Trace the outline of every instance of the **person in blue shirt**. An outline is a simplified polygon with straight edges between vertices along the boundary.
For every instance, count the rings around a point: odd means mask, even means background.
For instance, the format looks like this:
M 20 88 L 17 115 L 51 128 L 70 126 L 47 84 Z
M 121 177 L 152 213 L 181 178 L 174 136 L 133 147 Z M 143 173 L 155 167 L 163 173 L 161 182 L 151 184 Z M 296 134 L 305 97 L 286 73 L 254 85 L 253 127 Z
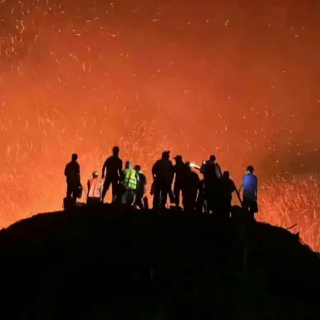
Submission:
M 255 174 L 254 173 L 254 167 L 252 166 L 248 166 L 246 172 L 246 174 L 244 175 L 242 184 L 240 188 L 239 193 L 243 190 L 243 198 L 242 207 L 245 211 L 249 213 L 251 218 L 254 219 L 254 214 L 258 212 L 257 197 L 258 184 L 258 180 Z

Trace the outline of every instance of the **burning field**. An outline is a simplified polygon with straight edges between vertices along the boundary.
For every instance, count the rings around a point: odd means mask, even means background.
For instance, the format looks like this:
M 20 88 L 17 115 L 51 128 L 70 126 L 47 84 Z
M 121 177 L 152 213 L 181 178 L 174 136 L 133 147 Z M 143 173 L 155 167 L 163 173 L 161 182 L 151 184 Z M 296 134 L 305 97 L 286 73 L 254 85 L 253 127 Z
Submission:
M 184 159 L 199 163 L 214 153 L 223 169 L 228 169 L 238 185 L 246 165 L 253 164 L 260 179 L 260 219 L 287 227 L 299 223 L 292 231 L 300 231 L 303 239 L 315 249 L 320 250 L 318 238 L 319 200 L 319 183 L 318 168 L 320 161 L 318 150 L 320 144 L 318 120 L 320 115 L 319 75 L 320 62 L 318 58 L 320 21 L 318 3 L 306 0 L 298 4 L 278 0 L 262 5 L 253 0 L 233 3 L 220 0 L 164 1 L 117 0 L 112 2 L 97 0 L 58 0 L 30 1 L 5 0 L 0 2 L 0 190 L 0 225 L 4 227 L 17 220 L 37 213 L 61 209 L 65 189 L 64 168 L 73 152 L 79 153 L 83 184 L 94 170 L 100 170 L 113 145 L 120 145 L 122 158 L 142 165 L 143 171 L 149 174 L 152 163 L 158 158 L 163 150 L 170 149 L 173 155 L 182 154 Z

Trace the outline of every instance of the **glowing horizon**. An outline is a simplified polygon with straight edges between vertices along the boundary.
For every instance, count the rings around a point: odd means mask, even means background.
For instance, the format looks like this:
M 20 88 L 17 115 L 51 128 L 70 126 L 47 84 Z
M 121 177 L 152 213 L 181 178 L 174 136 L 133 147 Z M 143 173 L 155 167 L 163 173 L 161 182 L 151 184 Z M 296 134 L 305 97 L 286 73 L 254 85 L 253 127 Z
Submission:
M 141 164 L 145 173 L 150 174 L 150 167 L 164 149 L 170 149 L 172 154 L 182 154 L 185 160 L 199 164 L 211 154 L 215 154 L 222 168 L 229 170 L 236 183 L 240 183 L 244 168 L 253 163 L 262 184 L 284 174 L 290 180 L 303 173 L 317 178 L 320 140 L 318 126 L 320 99 L 318 88 L 320 64 L 318 57 L 320 43 L 317 39 L 320 17 L 314 3 L 308 0 L 295 4 L 279 0 L 274 3 L 258 4 L 252 0 L 245 3 L 227 3 L 221 0 L 155 1 L 118 0 L 108 3 L 99 0 L 78 2 L 71 0 L 61 3 L 57 0 L 40 2 L 11 0 L 0 3 L 0 152 L 0 191 L 3 199 L 0 209 L 0 226 L 5 226 L 32 213 L 60 210 L 65 192 L 64 167 L 73 152 L 78 153 L 84 185 L 93 170 L 100 170 L 113 145 L 120 145 L 122 158 Z M 264 206 L 270 208 L 270 201 Z

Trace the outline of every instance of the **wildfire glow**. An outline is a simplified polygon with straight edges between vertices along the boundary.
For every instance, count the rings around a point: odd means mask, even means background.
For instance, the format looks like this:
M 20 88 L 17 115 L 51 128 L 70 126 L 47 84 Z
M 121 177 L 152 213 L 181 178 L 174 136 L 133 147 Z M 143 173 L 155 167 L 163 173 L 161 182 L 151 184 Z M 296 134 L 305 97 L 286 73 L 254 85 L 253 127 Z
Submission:
M 317 171 L 320 161 L 318 149 L 320 144 L 318 119 L 320 115 L 319 74 L 320 67 L 319 12 L 314 1 L 277 1 L 261 3 L 254 0 L 239 2 L 220 0 L 163 1 L 151 0 L 80 1 L 72 0 L 6 0 L 0 2 L 0 155 L 0 225 L 5 226 L 19 219 L 41 212 L 60 210 L 65 191 L 64 167 L 73 152 L 79 153 L 83 184 L 94 170 L 100 170 L 113 145 L 120 145 L 122 158 L 141 165 L 148 175 L 152 164 L 166 148 L 195 163 L 200 163 L 214 153 L 223 169 L 228 169 L 238 185 L 247 164 L 254 164 L 262 186 L 260 194 L 260 219 L 288 227 L 298 222 L 295 231 L 301 231 L 303 239 L 314 248 L 320 250 L 317 231 L 319 212 L 319 178 Z

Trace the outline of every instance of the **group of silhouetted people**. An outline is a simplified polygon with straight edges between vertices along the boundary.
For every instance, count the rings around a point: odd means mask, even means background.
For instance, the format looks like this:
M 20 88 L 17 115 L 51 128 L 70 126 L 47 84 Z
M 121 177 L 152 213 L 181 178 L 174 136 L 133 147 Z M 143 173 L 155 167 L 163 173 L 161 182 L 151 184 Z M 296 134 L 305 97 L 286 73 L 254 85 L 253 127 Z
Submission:
M 181 155 L 174 157 L 175 165 L 170 161 L 170 151 L 163 151 L 161 159 L 155 162 L 152 168 L 153 181 L 150 192 L 153 197 L 153 209 L 163 209 L 167 207 L 168 196 L 171 204 L 179 208 L 181 204 L 185 212 L 207 212 L 222 217 L 229 217 L 232 205 L 232 194 L 235 192 L 244 210 L 253 218 L 258 209 L 257 200 L 257 193 L 258 181 L 252 166 L 248 166 L 239 191 L 231 179 L 228 171 L 222 172 L 220 167 L 213 155 L 199 167 L 189 162 L 184 162 Z M 87 184 L 87 205 L 95 205 L 103 203 L 108 190 L 112 187 L 112 203 L 119 203 L 136 206 L 141 209 L 148 207 L 148 201 L 145 196 L 147 181 L 146 177 L 143 173 L 140 165 L 133 166 L 132 162 L 127 161 L 123 170 L 123 161 L 119 158 L 120 147 L 114 147 L 112 156 L 108 157 L 103 165 L 101 179 L 98 171 L 94 172 L 92 177 Z M 71 162 L 66 165 L 65 174 L 67 181 L 67 195 L 64 201 L 74 205 L 77 198 L 81 198 L 82 190 L 80 175 L 80 166 L 77 161 L 78 156 L 73 153 Z M 199 170 L 203 177 L 201 180 L 193 168 Z M 242 200 L 240 194 L 243 189 Z

